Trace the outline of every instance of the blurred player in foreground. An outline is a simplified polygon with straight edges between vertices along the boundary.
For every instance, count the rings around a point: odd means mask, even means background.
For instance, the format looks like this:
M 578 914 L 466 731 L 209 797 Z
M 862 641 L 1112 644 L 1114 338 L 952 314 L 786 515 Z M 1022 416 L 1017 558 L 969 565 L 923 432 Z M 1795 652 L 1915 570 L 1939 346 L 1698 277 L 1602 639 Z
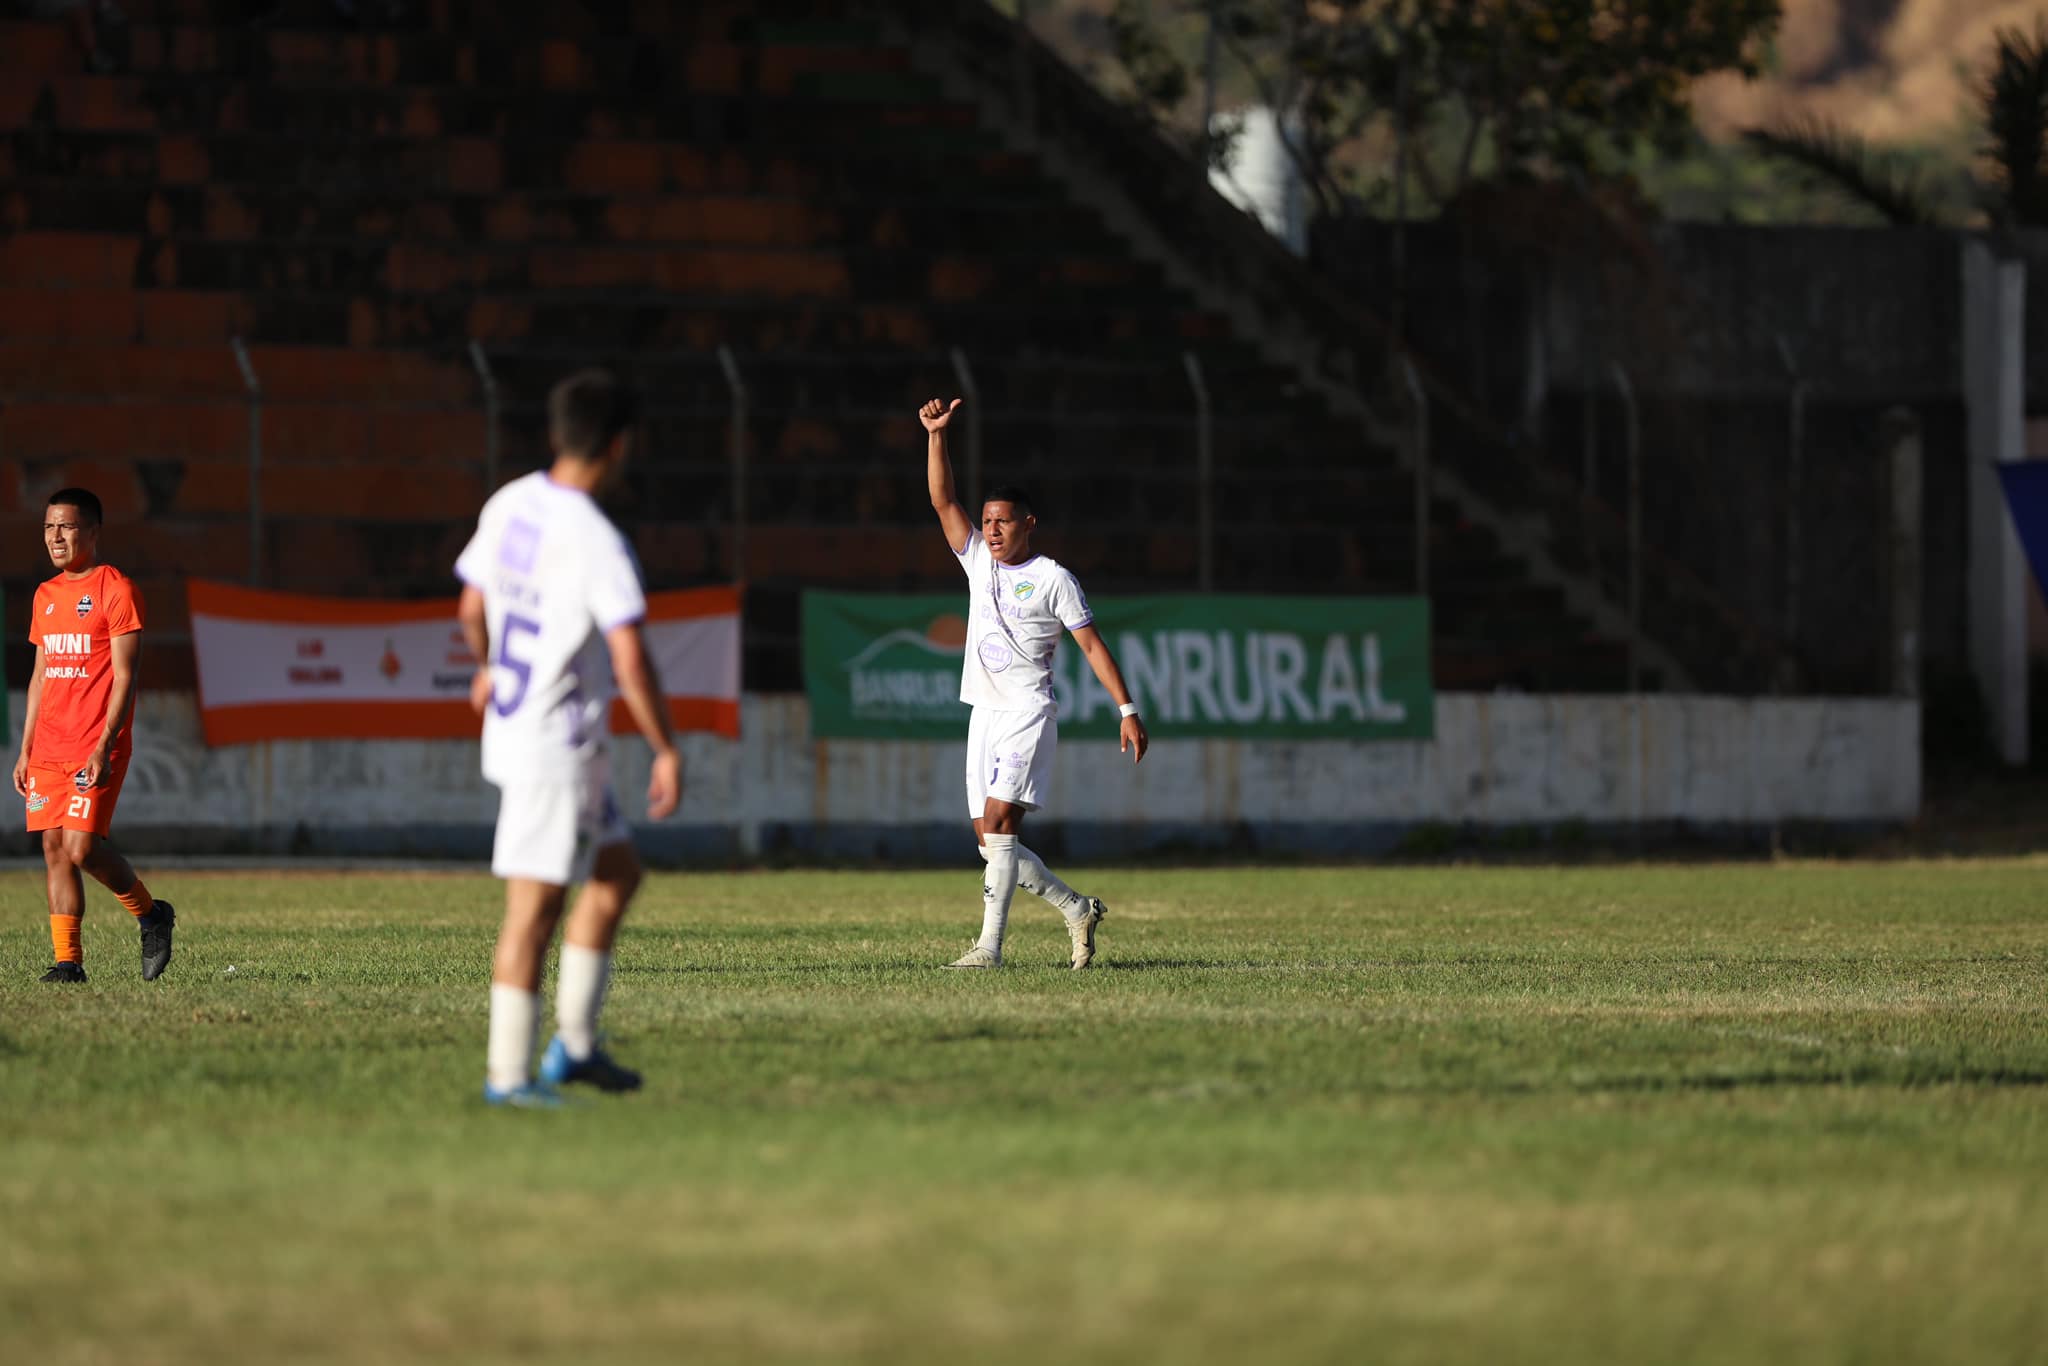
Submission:
M 506 884 L 506 912 L 494 958 L 484 1097 L 494 1105 L 559 1105 L 558 1085 L 581 1082 L 605 1091 L 634 1091 L 641 1076 L 615 1062 L 600 1045 L 598 1029 L 618 926 L 643 874 L 609 777 L 607 718 L 616 680 L 633 720 L 654 751 L 647 812 L 656 821 L 673 814 L 680 801 L 681 763 L 642 626 L 647 608 L 637 564 L 621 535 L 599 509 L 594 497 L 616 482 L 630 456 L 638 401 L 612 374 L 588 369 L 559 383 L 548 398 L 552 467 L 514 480 L 486 501 L 476 533 L 458 559 L 460 628 L 479 662 L 471 702 L 483 718 L 482 771 L 502 792 L 491 868 Z M 563 934 L 558 986 L 558 1031 L 542 1059 L 538 1084 L 531 1073 L 543 959 L 563 911 L 568 884 L 584 882 Z
M 25 799 L 27 831 L 41 832 L 54 963 L 42 982 L 85 983 L 81 931 L 85 903 L 82 872 L 102 883 L 136 919 L 141 937 L 141 976 L 156 980 L 171 962 L 174 911 L 169 902 L 156 901 L 108 836 L 132 752 L 132 722 L 143 617 L 141 599 L 124 573 L 97 560 L 103 513 L 99 498 L 83 488 L 66 488 L 50 496 L 42 525 L 46 549 L 58 573 L 37 588 L 28 634 L 37 649 L 28 687 L 22 749 L 13 770 L 14 789 Z
M 1010 904 L 1019 884 L 1061 910 L 1070 936 L 1072 969 L 1088 968 L 1095 955 L 1097 927 L 1108 911 L 1100 899 L 1076 893 L 1018 839 L 1023 815 L 1038 808 L 1049 787 L 1058 734 L 1050 666 L 1062 627 L 1067 629 L 1120 712 L 1120 750 L 1141 762 L 1149 739 L 1110 649 L 1092 625 L 1092 614 L 1075 576 L 1051 558 L 1032 554 L 1029 541 L 1036 522 L 1027 495 L 1012 486 L 992 490 L 982 505 L 979 531 L 956 499 L 944 431 L 963 400 L 934 400 L 921 407 L 919 418 L 928 434 L 927 465 L 929 494 L 945 535 L 970 583 L 970 604 L 960 700 L 971 705 L 965 774 L 969 812 L 986 869 L 982 931 L 974 947 L 948 967 L 959 969 L 998 968 Z

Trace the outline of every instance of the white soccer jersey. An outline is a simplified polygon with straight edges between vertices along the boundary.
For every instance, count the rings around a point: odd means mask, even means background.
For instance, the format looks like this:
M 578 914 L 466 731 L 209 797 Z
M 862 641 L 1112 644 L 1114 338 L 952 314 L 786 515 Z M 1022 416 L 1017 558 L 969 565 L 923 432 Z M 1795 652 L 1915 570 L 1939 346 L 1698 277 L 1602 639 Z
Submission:
M 486 501 L 476 532 L 456 563 L 458 577 L 484 594 L 492 652 L 493 702 L 486 710 L 482 746 L 483 775 L 497 785 L 571 776 L 603 752 L 614 684 L 604 632 L 645 617 L 646 603 L 637 563 L 621 535 L 586 493 L 554 483 L 543 470 L 515 480 Z
M 972 530 L 965 550 L 955 552 L 970 583 L 967 647 L 959 700 L 975 706 L 1010 711 L 1050 713 L 1057 708 L 1052 689 L 1051 663 L 1061 632 L 1092 624 L 1092 612 L 1074 575 L 1048 556 L 1038 555 L 1016 566 L 995 561 L 980 533 Z

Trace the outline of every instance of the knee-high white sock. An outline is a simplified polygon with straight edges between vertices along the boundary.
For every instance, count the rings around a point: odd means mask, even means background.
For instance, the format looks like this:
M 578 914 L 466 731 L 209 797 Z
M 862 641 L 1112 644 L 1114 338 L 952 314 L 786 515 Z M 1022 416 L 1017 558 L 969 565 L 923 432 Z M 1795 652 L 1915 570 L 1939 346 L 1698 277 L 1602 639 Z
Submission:
M 1046 901 L 1065 916 L 1070 917 L 1078 912 L 1084 901 L 1083 897 L 1054 874 L 1035 852 L 1020 843 L 1016 847 L 1018 866 L 1018 886 Z M 980 847 L 981 856 L 987 861 L 988 853 L 985 845 Z
M 1078 912 L 1084 900 L 1081 895 L 1065 883 L 1032 851 L 1020 844 L 1018 848 L 1019 886 L 1045 900 L 1065 917 L 1070 917 Z
M 502 1091 L 515 1090 L 528 1085 L 539 1010 L 538 993 L 512 986 L 494 983 L 491 988 L 487 1060 L 487 1080 L 493 1088 Z
M 985 835 L 984 840 L 987 863 L 984 885 L 984 920 L 978 944 L 993 953 L 1000 954 L 1009 908 L 1018 884 L 1017 837 L 1004 835 Z
M 596 1044 L 599 1018 L 609 980 L 612 955 L 608 952 L 566 943 L 561 948 L 557 1001 L 558 1033 L 569 1056 L 579 1062 L 589 1058 Z

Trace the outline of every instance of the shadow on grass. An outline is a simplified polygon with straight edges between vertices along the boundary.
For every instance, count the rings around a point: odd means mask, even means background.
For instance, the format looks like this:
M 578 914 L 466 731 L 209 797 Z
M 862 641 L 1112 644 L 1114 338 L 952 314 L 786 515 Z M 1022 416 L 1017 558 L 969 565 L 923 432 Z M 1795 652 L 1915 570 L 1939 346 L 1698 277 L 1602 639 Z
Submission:
M 1318 962 L 1295 960 L 1260 960 L 1233 958 L 1196 959 L 1192 958 L 1098 958 L 1087 971 L 1126 972 L 1169 971 L 1333 971 L 1373 968 L 1417 966 L 1427 960 L 1353 960 Z
M 881 962 L 870 961 L 811 964 L 770 963 L 756 964 L 697 963 L 668 965 L 627 965 L 615 970 L 620 977 L 645 976 L 677 976 L 681 977 L 726 976 L 779 977 L 784 976 L 842 974 L 869 976 L 937 969 L 940 965 L 926 959 L 901 959 Z
M 943 972 L 946 964 L 937 958 L 911 958 L 874 961 L 795 964 L 783 962 L 748 964 L 691 963 L 624 966 L 616 970 L 620 976 L 786 976 L 847 974 L 867 976 L 903 973 Z M 1329 971 L 1371 967 L 1415 967 L 1428 960 L 1403 961 L 1313 962 L 1269 960 L 1171 958 L 1097 959 L 1088 972 L 1236 971 Z M 1063 973 L 1072 971 L 1064 961 L 1008 961 L 994 975 L 1049 971 Z M 973 977 L 974 972 L 946 973 L 950 977 Z M 1531 956 L 1530 962 L 1543 961 L 1539 956 Z
M 1964 1066 L 1916 1065 L 1908 1063 L 1893 1067 L 1857 1067 L 1807 1070 L 1764 1068 L 1733 1072 L 1693 1074 L 1621 1074 L 1568 1083 L 1563 1089 L 1589 1094 L 1702 1091 L 1717 1092 L 1772 1088 L 1889 1086 L 1914 1088 L 1950 1085 L 1966 1085 L 1999 1088 L 2031 1088 L 2048 1086 L 2048 1072 L 1997 1066 Z M 1523 1086 L 1511 1083 L 1497 1089 L 1535 1093 L 1560 1089 L 1535 1082 Z

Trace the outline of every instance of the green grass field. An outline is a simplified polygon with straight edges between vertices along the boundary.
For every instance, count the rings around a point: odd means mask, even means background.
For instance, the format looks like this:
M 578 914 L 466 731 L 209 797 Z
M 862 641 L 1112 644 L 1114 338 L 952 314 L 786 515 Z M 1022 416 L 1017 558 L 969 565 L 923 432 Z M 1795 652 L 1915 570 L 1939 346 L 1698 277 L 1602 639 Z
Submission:
M 978 923 L 977 872 L 672 875 L 652 880 L 624 940 L 608 1021 L 617 1055 L 649 1073 L 646 1092 L 555 1113 L 487 1111 L 477 1099 L 497 886 L 480 875 L 161 874 L 152 883 L 182 908 L 176 963 L 157 985 L 137 980 L 134 929 L 102 893 L 87 922 L 88 986 L 49 987 L 40 876 L 14 872 L 0 887 L 0 1358 L 43 1363 L 751 1361 L 2014 1362 L 2048 1360 L 2048 863 L 2021 861 L 1552 868 L 1091 870 L 1071 880 L 1110 901 L 1098 969 L 1069 974 L 1054 913 L 1020 894 L 1003 973 L 940 973 Z

